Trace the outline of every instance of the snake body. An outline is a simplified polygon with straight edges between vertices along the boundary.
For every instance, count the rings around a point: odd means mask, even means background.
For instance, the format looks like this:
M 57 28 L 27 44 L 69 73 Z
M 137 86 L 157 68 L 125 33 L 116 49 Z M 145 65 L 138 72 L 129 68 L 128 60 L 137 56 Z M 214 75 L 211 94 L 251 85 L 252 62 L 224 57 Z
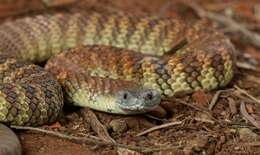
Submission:
M 183 91 L 191 92 L 202 89 L 215 89 L 225 86 L 232 79 L 234 70 L 234 49 L 228 38 L 222 34 L 210 28 L 201 28 L 200 23 L 188 27 L 180 20 L 155 17 L 142 17 L 121 15 L 117 14 L 103 15 L 96 13 L 73 13 L 69 14 L 41 15 L 33 17 L 27 17 L 4 23 L 0 27 L 0 51 L 12 55 L 21 60 L 21 66 L 19 60 L 7 57 L 1 58 L 0 75 L 3 80 L 0 86 L 0 122 L 19 125 L 38 125 L 55 120 L 62 107 L 62 93 L 57 83 L 51 75 L 39 67 L 24 62 L 42 63 L 54 55 L 57 55 L 48 62 L 45 68 L 58 80 L 65 92 L 65 97 L 76 105 L 89 107 L 106 112 L 128 114 L 128 110 L 140 110 L 139 112 L 147 111 L 160 102 L 159 93 L 164 97 L 172 97 L 177 93 Z M 122 90 L 132 96 L 131 100 L 123 102 L 125 94 L 117 93 Z M 143 103 L 140 107 L 131 106 L 131 103 Z M 116 107 L 115 103 L 120 103 L 120 107 Z M 67 52 L 59 54 L 62 50 Z M 3 91 L 8 88 L 8 92 Z M 82 47 L 72 50 L 76 47 Z
M 22 153 L 21 145 L 18 138 L 17 137 L 9 128 L 2 124 L 0 124 L 0 139 L 1 137 L 0 146 L 0 154 L 3 155 L 21 155 Z

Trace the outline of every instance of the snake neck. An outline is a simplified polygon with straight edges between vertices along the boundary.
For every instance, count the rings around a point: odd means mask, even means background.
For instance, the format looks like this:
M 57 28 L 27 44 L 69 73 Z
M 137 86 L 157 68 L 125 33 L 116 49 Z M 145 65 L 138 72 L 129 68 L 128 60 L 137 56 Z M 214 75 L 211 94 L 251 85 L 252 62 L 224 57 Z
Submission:
M 96 94 L 90 94 L 89 90 L 79 89 L 74 92 L 68 95 L 71 101 L 72 100 L 73 100 L 73 104 L 77 106 L 83 107 L 87 105 L 88 105 L 89 108 L 100 111 L 105 111 L 111 113 L 126 113 L 121 109 L 120 109 L 116 103 L 116 100 L 115 95 L 107 94 L 100 94 L 94 93 Z

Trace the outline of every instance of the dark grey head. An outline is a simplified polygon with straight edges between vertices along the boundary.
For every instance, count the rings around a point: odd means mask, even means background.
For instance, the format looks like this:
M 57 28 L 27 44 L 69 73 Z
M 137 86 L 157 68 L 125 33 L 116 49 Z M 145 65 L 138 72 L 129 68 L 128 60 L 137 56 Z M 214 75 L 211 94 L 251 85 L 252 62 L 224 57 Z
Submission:
M 117 100 L 116 100 L 118 107 L 122 110 L 127 114 L 134 114 L 143 113 L 149 111 L 153 109 L 159 105 L 161 100 L 161 96 L 159 92 L 155 90 L 149 89 L 130 89 L 132 90 L 127 90 L 119 91 L 117 94 Z

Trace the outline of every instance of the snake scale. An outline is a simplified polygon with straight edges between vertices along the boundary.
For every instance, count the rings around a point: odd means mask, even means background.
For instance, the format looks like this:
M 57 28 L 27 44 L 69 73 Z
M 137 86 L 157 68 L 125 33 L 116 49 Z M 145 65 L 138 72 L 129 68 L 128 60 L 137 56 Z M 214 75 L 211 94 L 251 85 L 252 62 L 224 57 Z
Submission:
M 0 60 L 0 122 L 8 124 L 34 126 L 52 122 L 57 119 L 63 105 L 63 89 L 65 98 L 77 106 L 87 106 L 99 110 L 112 113 L 130 114 L 144 112 L 154 108 L 160 101 L 161 97 L 173 97 L 176 93 L 184 91 L 191 92 L 202 89 L 211 90 L 225 86 L 232 79 L 234 70 L 234 47 L 226 36 L 212 28 L 203 27 L 203 22 L 199 22 L 189 27 L 180 20 L 175 19 L 154 17 L 142 17 L 114 14 L 104 15 L 97 13 L 61 13 L 53 15 L 48 14 L 31 17 L 26 17 L 3 23 L 0 27 L 0 49 L 1 53 Z M 45 67 L 47 71 L 31 63 L 41 63 L 49 59 Z

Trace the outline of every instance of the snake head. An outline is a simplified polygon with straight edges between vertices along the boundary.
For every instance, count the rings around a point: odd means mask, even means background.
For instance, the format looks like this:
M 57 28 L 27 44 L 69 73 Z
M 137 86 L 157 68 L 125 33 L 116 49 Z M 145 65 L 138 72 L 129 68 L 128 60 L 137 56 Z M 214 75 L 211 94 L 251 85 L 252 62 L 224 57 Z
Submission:
M 117 101 L 116 101 L 119 108 L 127 114 L 134 114 L 143 113 L 151 110 L 157 107 L 159 104 L 161 100 L 161 95 L 158 91 L 150 89 L 134 89 L 132 90 L 123 90 L 118 92 L 117 95 Z

